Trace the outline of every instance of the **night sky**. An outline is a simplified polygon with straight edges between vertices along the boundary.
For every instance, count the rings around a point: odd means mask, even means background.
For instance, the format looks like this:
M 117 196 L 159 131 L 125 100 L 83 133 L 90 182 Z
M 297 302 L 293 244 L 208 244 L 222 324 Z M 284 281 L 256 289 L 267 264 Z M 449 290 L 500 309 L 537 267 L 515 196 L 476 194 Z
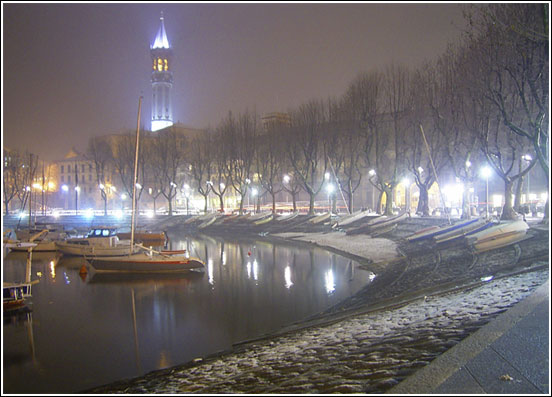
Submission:
M 228 4 L 146 3 L 96 4 L 2 3 L 3 33 L 3 145 L 12 148 L 27 149 L 47 160 L 61 159 L 73 146 L 84 152 L 89 137 L 135 130 L 139 95 L 143 95 L 142 125 L 149 130 L 151 115 L 151 71 L 150 46 L 158 30 L 160 13 L 164 13 L 166 31 L 174 54 L 172 70 L 174 74 L 173 101 L 174 121 L 196 128 L 215 127 L 230 109 L 234 114 L 255 109 L 259 113 L 285 111 L 309 100 L 342 95 L 357 73 L 384 67 L 392 62 L 417 65 L 442 53 L 448 43 L 459 38 L 464 25 L 461 4 L 327 3 L 301 4 Z

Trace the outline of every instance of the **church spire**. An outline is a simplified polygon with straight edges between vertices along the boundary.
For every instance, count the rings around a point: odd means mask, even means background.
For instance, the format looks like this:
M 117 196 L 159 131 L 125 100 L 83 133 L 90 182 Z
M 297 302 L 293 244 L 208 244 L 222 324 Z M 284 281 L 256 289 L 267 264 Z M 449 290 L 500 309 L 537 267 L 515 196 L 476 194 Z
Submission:
M 152 112 L 151 131 L 156 131 L 167 127 L 173 125 L 172 106 L 172 87 L 173 83 L 172 64 L 172 53 L 165 29 L 163 15 L 161 12 L 160 26 L 156 37 L 150 51 L 152 62 L 152 75 L 151 79 L 152 85 Z
M 154 43 L 151 48 L 156 49 L 160 48 L 169 49 L 170 45 L 167 37 L 164 25 L 164 21 L 163 12 L 161 12 L 160 21 L 160 26 L 156 36 L 155 39 Z

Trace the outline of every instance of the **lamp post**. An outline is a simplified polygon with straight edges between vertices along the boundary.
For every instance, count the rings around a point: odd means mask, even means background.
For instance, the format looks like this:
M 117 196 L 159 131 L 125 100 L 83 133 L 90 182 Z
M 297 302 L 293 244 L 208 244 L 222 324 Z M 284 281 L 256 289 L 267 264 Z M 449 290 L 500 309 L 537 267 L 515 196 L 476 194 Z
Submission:
M 331 183 L 329 184 L 328 184 L 326 188 L 328 195 L 328 202 L 329 204 L 328 208 L 328 212 L 331 212 L 331 195 L 335 188 L 333 184 Z
M 209 200 L 210 196 L 210 192 L 212 189 L 212 187 L 213 185 L 211 181 L 206 181 L 207 189 L 207 201 L 206 212 L 208 209 Z
M 259 192 L 256 187 L 255 187 L 251 189 L 251 196 L 253 196 L 253 207 L 255 207 L 255 197 L 257 197 L 257 193 L 259 193 Z M 258 211 L 254 210 L 253 213 L 255 213 Z
M 526 200 L 528 204 L 529 205 L 530 205 L 529 201 L 530 187 L 530 170 L 527 174 L 526 194 Z M 529 164 L 532 160 L 532 157 L 529 155 L 527 154 L 522 156 L 522 159 L 528 162 Z
M 247 179 L 246 177 L 245 182 L 247 186 L 247 189 L 249 189 L 249 184 L 250 186 L 251 181 L 248 177 Z M 247 209 L 249 212 L 249 204 L 250 206 L 249 197 L 251 195 L 247 194 Z
M 405 177 L 404 179 L 403 177 L 402 183 L 405 189 L 405 212 L 409 212 L 410 210 L 410 202 L 409 204 L 410 198 L 410 183 L 409 179 Z
M 371 200 L 372 207 L 375 211 L 375 187 L 373 183 L 372 184 L 372 202 Z M 370 180 L 376 175 L 376 171 L 373 169 L 372 169 L 367 173 L 369 174 L 369 178 Z
M 488 201 L 489 203 L 488 194 L 488 186 L 489 178 L 492 172 L 491 168 L 488 166 L 486 166 L 481 169 L 481 175 L 486 181 L 486 217 L 488 220 L 489 216 L 489 206 Z
M 287 175 L 287 174 L 283 176 L 283 180 L 284 184 L 289 184 L 290 179 L 291 179 L 289 175 Z M 286 204 L 288 204 L 288 198 L 287 189 L 286 192 Z
M 78 215 L 78 195 L 80 191 L 80 187 L 79 186 L 75 186 L 75 215 Z

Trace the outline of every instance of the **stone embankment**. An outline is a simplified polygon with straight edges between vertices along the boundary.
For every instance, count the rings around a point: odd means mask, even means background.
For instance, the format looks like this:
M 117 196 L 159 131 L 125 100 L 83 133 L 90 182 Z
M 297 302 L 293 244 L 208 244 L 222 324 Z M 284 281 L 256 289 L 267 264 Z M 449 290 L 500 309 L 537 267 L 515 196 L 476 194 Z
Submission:
M 377 240 L 367 236 L 361 237 L 365 243 L 355 241 L 328 225 L 313 225 L 306 234 L 307 225 L 299 223 L 284 231 L 279 224 L 273 231 L 292 233 L 277 237 L 313 243 L 366 259 L 363 265 L 377 275 L 374 280 L 356 295 L 322 313 L 255 340 L 235 345 L 232 350 L 208 357 L 202 357 L 177 367 L 153 372 L 142 377 L 114 383 L 86 392 L 95 393 L 377 393 L 384 392 L 479 328 L 497 315 L 529 294 L 548 279 L 548 231 L 533 229 L 528 232 L 528 239 L 506 247 L 477 254 L 462 242 L 440 249 L 430 243 L 408 244 L 401 238 L 428 225 L 427 221 L 412 218 L 404 221 L 386 236 L 387 243 L 371 244 Z M 260 235 L 269 238 L 270 229 L 266 225 Z M 212 233 L 225 231 L 213 225 Z M 444 220 L 431 220 L 435 224 Z M 244 233 L 249 228 L 242 226 Z

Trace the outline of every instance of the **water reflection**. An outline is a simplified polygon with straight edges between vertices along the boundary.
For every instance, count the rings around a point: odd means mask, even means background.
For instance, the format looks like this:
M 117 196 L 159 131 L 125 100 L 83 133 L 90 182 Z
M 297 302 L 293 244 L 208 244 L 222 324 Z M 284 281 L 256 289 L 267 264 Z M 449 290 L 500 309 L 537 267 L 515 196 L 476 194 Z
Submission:
M 200 236 L 171 236 L 168 249 L 186 249 L 190 256 L 198 257 L 206 263 L 204 271 L 184 274 L 99 274 L 89 267 L 88 274 L 80 275 L 79 270 L 88 263 L 82 257 L 33 256 L 32 273 L 42 272 L 43 276 L 33 288 L 33 351 L 28 350 L 28 333 L 10 323 L 4 322 L 4 358 L 10 358 L 4 378 L 4 390 L 8 393 L 73 393 L 120 379 L 134 377 L 153 370 L 179 364 L 228 348 L 234 343 L 266 333 L 319 312 L 349 296 L 370 282 L 371 272 L 355 271 L 357 264 L 344 258 L 317 248 L 308 249 L 259 241 L 232 241 Z M 5 258 L 3 270 L 5 280 L 12 280 L 24 275 L 25 255 L 19 257 L 8 253 Z M 33 369 L 12 357 L 25 354 L 46 365 Z

